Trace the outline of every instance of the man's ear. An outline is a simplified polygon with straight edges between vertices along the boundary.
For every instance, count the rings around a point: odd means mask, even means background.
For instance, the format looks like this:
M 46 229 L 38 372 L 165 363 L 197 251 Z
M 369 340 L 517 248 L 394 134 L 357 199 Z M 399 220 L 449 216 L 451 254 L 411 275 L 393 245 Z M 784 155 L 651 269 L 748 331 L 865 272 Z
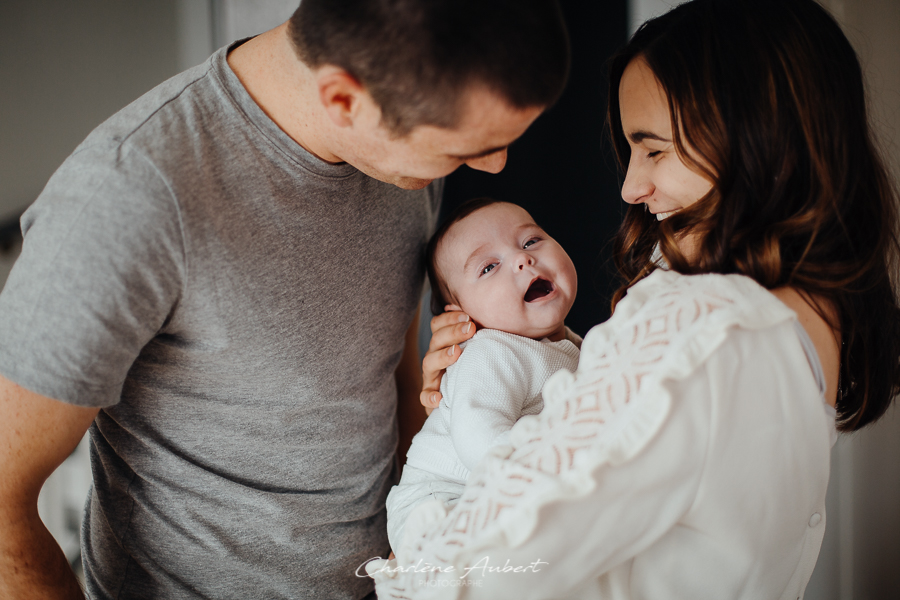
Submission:
M 364 87 L 357 79 L 341 68 L 331 65 L 327 65 L 320 68 L 316 73 L 316 80 L 320 100 L 325 110 L 333 122 L 339 127 L 351 127 L 361 108 L 363 99 L 367 94 Z

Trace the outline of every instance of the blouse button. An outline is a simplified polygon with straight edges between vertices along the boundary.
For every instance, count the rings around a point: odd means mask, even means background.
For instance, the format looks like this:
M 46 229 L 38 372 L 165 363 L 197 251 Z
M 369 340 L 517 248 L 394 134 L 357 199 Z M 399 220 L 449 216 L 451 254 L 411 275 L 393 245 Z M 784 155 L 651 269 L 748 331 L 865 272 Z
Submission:
M 822 516 L 818 513 L 814 513 L 810 518 L 808 523 L 810 527 L 814 527 L 818 525 L 820 523 Z

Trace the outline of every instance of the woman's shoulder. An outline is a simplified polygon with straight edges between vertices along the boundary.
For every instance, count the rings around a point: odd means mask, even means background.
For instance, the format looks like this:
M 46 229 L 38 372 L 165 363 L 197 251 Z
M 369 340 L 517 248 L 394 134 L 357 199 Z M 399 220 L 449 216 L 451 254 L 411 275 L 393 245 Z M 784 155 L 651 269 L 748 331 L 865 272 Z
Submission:
M 743 275 L 729 274 L 684 275 L 671 271 L 659 269 L 630 288 L 627 294 L 619 303 L 610 319 L 596 326 L 586 335 L 582 349 L 584 355 L 603 353 L 610 344 L 627 342 L 631 346 L 647 341 L 662 349 L 671 348 L 688 339 L 710 337 L 710 342 L 721 337 L 729 328 L 763 329 L 795 318 L 795 313 L 754 280 Z
M 616 309 L 616 313 L 632 314 L 638 308 L 648 306 L 656 309 L 675 308 L 682 308 L 684 304 L 693 304 L 699 302 L 708 302 L 711 308 L 748 312 L 748 317 L 781 320 L 784 316 L 784 305 L 771 293 L 750 277 L 738 274 L 720 274 L 716 273 L 693 275 L 686 275 L 663 269 L 658 269 L 631 287 Z
M 584 340 L 578 372 L 595 372 L 594 376 L 611 368 L 624 374 L 635 373 L 651 384 L 667 379 L 682 379 L 702 365 L 723 343 L 733 330 L 765 330 L 793 320 L 796 314 L 751 278 L 740 275 L 705 274 L 701 275 L 683 275 L 670 271 L 658 270 L 633 286 L 619 303 L 610 319 L 590 330 Z

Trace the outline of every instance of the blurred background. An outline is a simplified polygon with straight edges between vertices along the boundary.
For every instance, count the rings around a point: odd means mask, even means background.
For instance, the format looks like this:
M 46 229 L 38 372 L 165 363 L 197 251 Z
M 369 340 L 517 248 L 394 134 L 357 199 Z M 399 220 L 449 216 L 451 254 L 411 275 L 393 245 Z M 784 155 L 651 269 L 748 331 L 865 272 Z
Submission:
M 217 47 L 259 33 L 287 20 L 299 2 L 293 0 L 0 0 L 0 287 L 20 249 L 18 217 L 37 196 L 52 173 L 90 131 L 109 116 L 168 77 L 204 61 Z M 489 175 L 464 168 L 448 178 L 444 211 L 473 196 L 489 195 L 523 205 L 571 254 L 579 274 L 579 296 L 567 323 L 580 334 L 608 317 L 611 293 L 618 285 L 610 259 L 610 240 L 621 218 L 620 181 L 604 129 L 606 59 L 644 21 L 678 3 L 664 0 L 562 0 L 573 47 L 573 71 L 564 97 L 510 148 L 508 165 L 500 175 Z M 807 600 L 900 599 L 900 414 L 895 406 L 877 425 L 859 433 L 841 437 L 833 451 L 827 506 L 828 524 L 822 553 L 806 595 Z M 821 0 L 843 26 L 866 68 L 871 104 L 871 120 L 896 180 L 900 181 L 900 0 Z M 90 480 L 86 440 L 44 485 L 39 505 L 43 519 L 76 569 L 80 564 L 78 530 Z M 427 334 L 419 343 L 427 347 Z M 421 327 L 427 331 L 427 314 Z

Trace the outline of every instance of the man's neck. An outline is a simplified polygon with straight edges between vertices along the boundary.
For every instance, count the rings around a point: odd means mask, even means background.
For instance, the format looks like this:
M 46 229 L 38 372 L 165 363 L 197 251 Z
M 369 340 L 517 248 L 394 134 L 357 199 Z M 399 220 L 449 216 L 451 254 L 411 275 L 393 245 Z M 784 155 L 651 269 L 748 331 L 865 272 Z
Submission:
M 297 57 L 289 37 L 286 23 L 243 43 L 228 54 L 227 62 L 253 100 L 279 128 L 310 153 L 325 162 L 334 164 L 344 162 L 330 150 L 326 141 L 329 137 L 326 133 L 332 125 L 319 100 L 314 73 Z

